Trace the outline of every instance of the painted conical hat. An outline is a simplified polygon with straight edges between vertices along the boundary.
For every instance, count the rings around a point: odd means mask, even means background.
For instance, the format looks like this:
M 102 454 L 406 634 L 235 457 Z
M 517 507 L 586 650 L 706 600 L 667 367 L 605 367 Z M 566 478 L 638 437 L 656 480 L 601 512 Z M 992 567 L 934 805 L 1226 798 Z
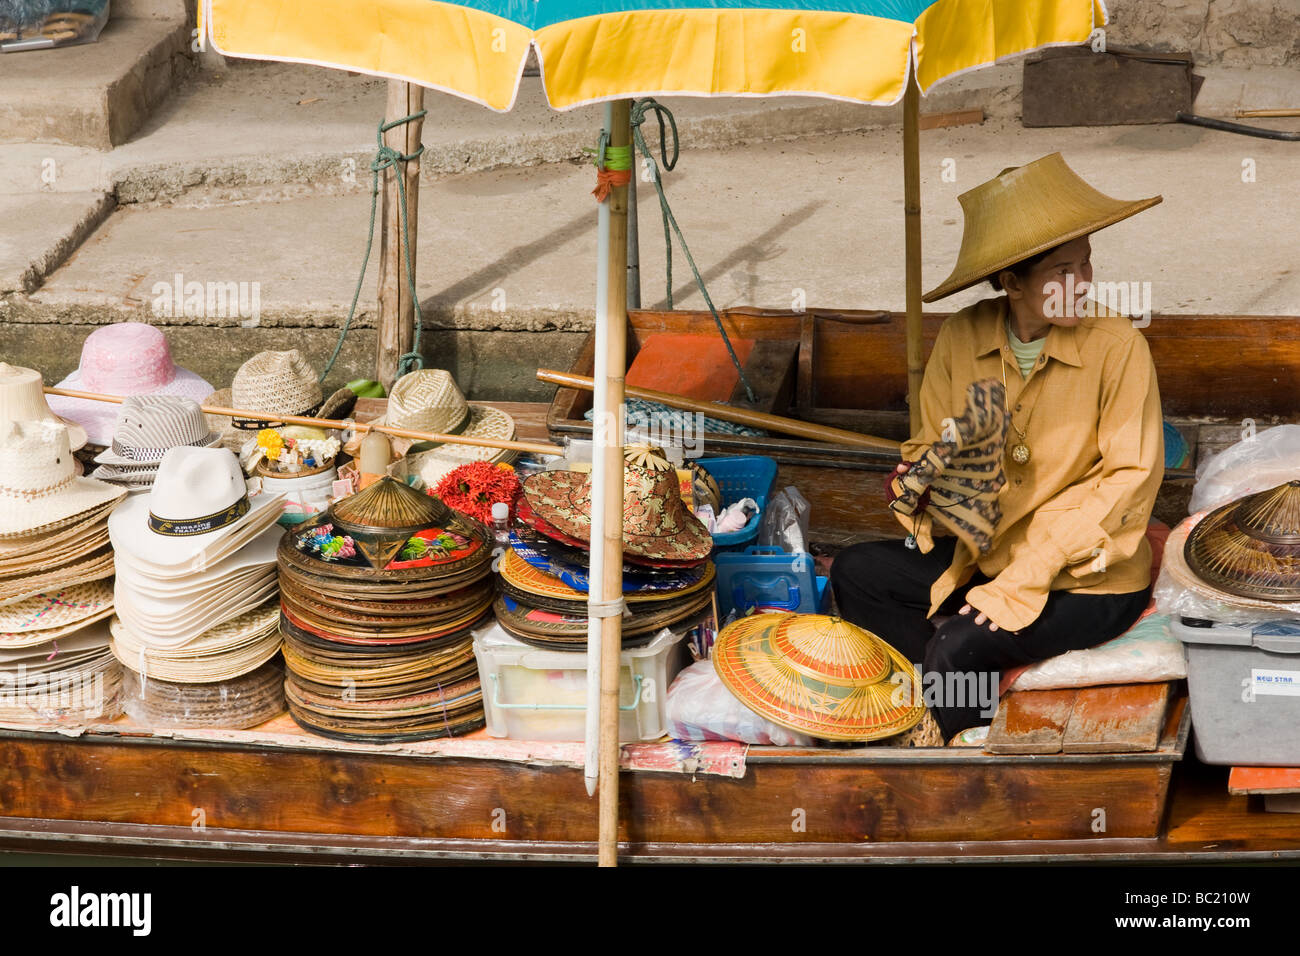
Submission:
M 642 446 L 629 446 L 625 449 L 623 538 L 625 551 L 650 558 L 673 560 L 699 560 L 708 556 L 712 548 L 712 538 L 707 529 L 691 512 L 682 500 L 677 475 L 659 449 Z M 542 519 L 562 532 L 581 541 L 590 540 L 592 493 L 591 474 L 566 471 L 548 471 L 531 476 L 524 482 L 523 489 L 528 504 Z
M 448 508 L 440 499 L 414 490 L 404 483 L 387 476 L 361 491 L 337 502 L 320 518 L 303 527 L 307 530 L 325 524 L 332 525 L 336 533 L 352 537 L 357 550 L 375 570 L 387 569 L 413 536 L 435 529 L 458 536 L 468 542 L 466 546 L 455 549 L 458 562 L 481 551 L 486 541 L 486 531 L 483 526 Z
M 1233 595 L 1272 601 L 1292 601 L 1300 599 L 1300 480 L 1295 480 L 1266 491 L 1247 496 L 1216 509 L 1204 518 L 1188 537 L 1184 556 L 1192 572 L 1212 586 Z
M 781 726 L 824 739 L 866 741 L 895 735 L 916 725 L 925 713 L 917 670 L 903 655 L 871 633 L 838 618 L 820 615 L 758 614 L 732 623 L 719 634 L 713 649 L 714 666 L 724 684 L 750 709 Z

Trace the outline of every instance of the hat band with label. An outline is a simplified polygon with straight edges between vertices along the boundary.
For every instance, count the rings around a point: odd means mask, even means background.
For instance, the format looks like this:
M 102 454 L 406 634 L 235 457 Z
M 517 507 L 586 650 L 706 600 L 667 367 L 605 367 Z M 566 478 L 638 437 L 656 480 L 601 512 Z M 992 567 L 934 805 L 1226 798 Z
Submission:
M 236 502 L 222 511 L 203 517 L 181 520 L 160 518 L 149 512 L 149 529 L 157 534 L 174 537 L 183 537 L 204 534 L 224 528 L 240 520 L 250 509 L 250 502 L 246 494 Z
M 137 447 L 121 444 L 117 439 L 113 440 L 111 447 L 113 453 L 118 456 L 135 462 L 148 463 L 159 463 L 170 447 L 202 447 L 208 444 L 211 437 L 206 435 L 197 439 L 162 448 L 154 447 Z

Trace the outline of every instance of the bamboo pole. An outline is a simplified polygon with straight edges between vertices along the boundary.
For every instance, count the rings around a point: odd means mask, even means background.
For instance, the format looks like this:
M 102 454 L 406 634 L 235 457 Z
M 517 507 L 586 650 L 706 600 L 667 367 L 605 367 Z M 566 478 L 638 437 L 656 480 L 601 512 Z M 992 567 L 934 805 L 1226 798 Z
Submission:
M 200 408 L 204 413 L 226 417 L 336 430 L 351 428 L 360 433 L 375 431 L 389 436 L 424 441 L 511 450 L 546 455 L 563 455 L 563 447 L 548 443 L 483 438 L 419 431 L 369 423 L 347 422 L 302 416 L 273 415 L 269 413 L 205 405 Z M 45 394 L 121 404 L 123 397 L 104 394 L 45 387 Z
M 1295 117 L 1300 116 L 1300 108 L 1283 108 L 1279 109 L 1237 109 L 1234 115 L 1240 118 L 1251 117 Z
M 671 393 L 631 386 L 625 386 L 625 396 L 649 401 L 723 420 L 803 438 L 896 453 L 901 442 L 862 434 L 838 428 L 681 396 Z M 587 391 L 593 390 L 594 380 L 590 377 L 547 369 L 539 369 L 536 376 L 541 381 Z
M 913 70 L 909 74 L 904 100 L 903 145 L 905 205 L 905 243 L 906 355 L 908 379 L 908 401 L 911 435 L 918 435 L 921 429 L 920 392 L 924 374 L 921 285 L 921 222 L 919 152 L 919 87 Z
M 378 282 L 379 292 L 376 368 L 376 379 L 389 391 L 397 375 L 399 357 L 412 349 L 414 338 L 415 305 L 410 292 L 416 272 L 416 248 L 418 232 L 419 178 L 420 164 L 418 156 L 397 167 L 384 170 L 381 236 Z M 386 123 L 419 112 L 423 107 L 424 87 L 403 81 L 389 80 L 387 92 Z M 420 145 L 423 119 L 417 119 L 389 130 L 384 135 L 385 144 L 406 156 L 416 153 Z M 402 223 L 399 207 L 398 175 L 405 175 L 407 234 L 410 245 L 411 279 L 408 283 L 402 240 Z
M 597 326 L 597 355 L 602 358 L 600 374 L 595 383 L 597 415 L 603 426 L 593 450 L 593 481 L 602 487 L 600 531 L 603 545 L 598 566 L 593 555 L 592 576 L 599 575 L 599 596 L 591 596 L 606 609 L 622 599 L 623 513 L 624 460 L 620 410 L 624 401 L 626 361 L 628 236 L 628 186 L 615 186 L 607 199 L 605 259 L 599 266 L 605 272 Z M 622 619 L 618 613 L 599 617 L 600 646 L 598 860 L 601 867 L 617 866 L 619 789 L 620 721 L 619 703 Z M 607 104 L 606 119 L 610 147 L 626 147 L 631 143 L 630 118 L 631 100 L 621 99 Z

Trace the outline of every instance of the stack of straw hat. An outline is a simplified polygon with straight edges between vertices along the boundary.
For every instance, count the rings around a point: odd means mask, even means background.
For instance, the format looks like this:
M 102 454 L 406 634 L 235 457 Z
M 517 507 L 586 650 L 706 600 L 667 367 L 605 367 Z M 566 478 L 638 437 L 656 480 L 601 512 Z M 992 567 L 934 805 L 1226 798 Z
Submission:
M 278 547 L 287 698 L 291 717 L 306 730 L 336 739 L 391 742 L 460 735 L 483 725 L 484 714 L 470 631 L 489 614 L 493 596 L 490 574 L 491 549 L 486 528 L 390 477 L 384 477 L 364 490 L 334 503 L 326 513 L 286 533 Z
M 110 513 L 125 495 L 125 490 L 76 474 L 68 428 L 48 415 L 26 420 L 0 419 L 0 718 L 1 722 L 46 726 L 80 726 L 92 721 L 111 719 L 119 713 L 121 670 L 108 651 L 108 636 L 104 621 L 113 609 L 113 562 L 107 526 Z M 38 375 L 35 396 L 40 396 Z
M 523 484 L 524 497 L 518 508 L 519 527 L 511 532 L 511 544 L 500 563 L 500 595 L 494 607 L 502 627 L 520 641 L 542 647 L 580 650 L 586 647 L 588 616 L 591 479 L 589 472 L 549 471 L 530 476 Z M 709 559 L 713 537 L 682 500 L 678 477 L 659 449 L 631 445 L 625 451 L 623 536 L 625 565 L 623 569 L 624 599 L 630 612 L 623 619 L 623 643 L 626 648 L 648 643 L 664 627 L 677 627 L 710 609 L 715 571 Z
M 108 521 L 117 564 L 112 650 L 121 662 L 136 673 L 138 692 L 131 695 L 132 707 L 139 700 L 152 721 L 167 726 L 194 726 L 195 701 L 207 700 L 213 713 L 246 693 L 261 693 L 259 707 L 227 708 L 228 727 L 251 726 L 284 709 L 280 692 L 266 693 L 261 676 L 251 677 L 279 651 L 275 557 L 281 499 L 271 495 L 249 496 L 239 462 L 226 449 L 185 445 L 170 448 L 163 456 L 149 494 L 130 497 Z M 173 684 L 186 684 L 185 695 L 176 694 Z M 187 706 L 177 709 L 170 705 L 181 698 Z

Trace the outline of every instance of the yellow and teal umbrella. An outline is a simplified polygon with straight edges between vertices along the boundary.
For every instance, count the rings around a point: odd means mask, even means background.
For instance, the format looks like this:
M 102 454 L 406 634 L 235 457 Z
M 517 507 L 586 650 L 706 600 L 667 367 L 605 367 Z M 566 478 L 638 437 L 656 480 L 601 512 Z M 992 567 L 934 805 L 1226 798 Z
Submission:
M 919 422 L 918 390 L 922 376 L 918 130 L 918 95 L 944 78 L 1044 46 L 1082 44 L 1107 18 L 1098 0 L 567 0 L 200 0 L 199 29 L 213 50 L 229 56 L 297 62 L 357 71 L 447 92 L 504 112 L 514 104 L 530 47 L 536 49 L 547 100 L 558 110 L 604 101 L 611 170 L 629 169 L 629 100 L 649 96 L 815 96 L 871 104 L 903 102 L 908 368 L 913 429 Z M 589 651 L 589 693 L 599 694 L 600 858 L 605 865 L 615 861 L 617 825 L 618 713 L 621 589 L 622 449 L 616 427 L 624 393 L 628 176 L 615 177 L 598 213 L 595 426 Z M 588 782 L 595 780 L 595 696 L 589 696 Z M 403 156 L 419 155 L 409 138 Z M 394 118 L 419 111 L 417 107 L 396 110 Z
M 535 45 L 549 104 L 561 110 L 608 99 L 660 95 L 819 96 L 872 104 L 891 104 L 902 98 L 912 61 L 921 92 L 947 77 L 1046 45 L 1082 43 L 1106 19 L 1101 0 L 608 0 L 466 0 L 457 4 L 435 0 L 201 0 L 200 25 L 214 49 L 226 55 L 316 64 L 404 80 L 464 97 L 503 112 L 514 104 L 529 47 Z

